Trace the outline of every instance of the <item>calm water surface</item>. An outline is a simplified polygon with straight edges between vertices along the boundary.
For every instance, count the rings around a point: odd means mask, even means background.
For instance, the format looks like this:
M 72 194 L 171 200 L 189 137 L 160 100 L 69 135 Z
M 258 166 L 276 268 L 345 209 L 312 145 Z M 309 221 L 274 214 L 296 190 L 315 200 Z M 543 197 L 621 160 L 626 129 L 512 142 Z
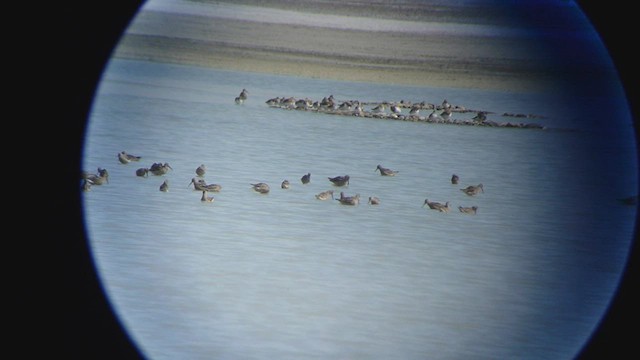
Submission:
M 573 357 L 588 339 L 607 307 L 620 278 L 632 239 L 636 208 L 623 205 L 616 199 L 635 194 L 637 184 L 635 140 L 623 96 L 615 92 L 613 98 L 581 97 L 366 84 L 263 75 L 114 59 L 105 74 L 95 102 L 86 136 L 84 170 L 108 169 L 110 184 L 92 187 L 84 196 L 86 226 L 98 270 L 113 307 L 137 345 L 149 359 L 441 359 L 475 358 L 561 359 Z M 496 112 L 489 117 L 497 121 L 515 120 L 499 116 L 505 112 L 540 114 L 546 130 L 484 128 L 368 119 L 269 108 L 264 101 L 280 95 L 319 100 L 331 94 L 339 100 L 358 99 L 362 101 L 405 100 L 440 104 L 444 98 L 455 105 Z M 223 185 L 212 204 L 200 202 L 201 193 L 187 186 L 200 163 L 207 166 L 206 182 Z M 331 189 L 363 197 L 357 208 L 315 199 L 314 194 Z M 174 170 L 163 176 L 136 177 L 135 170 L 157 162 L 168 162 Z M 421 207 L 425 199 L 451 203 L 453 210 L 446 214 Z M 326 178 L 346 174 L 352 176 L 349 187 L 335 189 Z M 119 164 L 116 154 L 123 150 L 143 157 L 139 163 Z M 471 198 L 458 189 L 482 183 L 486 192 Z M 397 177 L 382 177 L 374 170 L 378 164 L 400 171 Z M 268 195 L 256 194 L 249 184 L 264 181 L 272 187 Z M 232 101 L 243 88 L 249 89 L 249 99 L 241 106 Z M 462 215 L 456 207 L 478 205 L 477 216 Z M 381 198 L 380 206 L 367 205 L 369 195 Z M 171 184 L 168 193 L 158 191 L 165 178 Z M 303 185 L 299 178 L 310 171 L 311 183 Z M 293 184 L 287 191 L 279 187 L 285 178 Z M 604 119 L 602 109 L 620 108 Z M 451 185 L 450 176 L 460 175 L 460 185 Z M 474 114 L 453 114 L 457 118 L 471 118 Z

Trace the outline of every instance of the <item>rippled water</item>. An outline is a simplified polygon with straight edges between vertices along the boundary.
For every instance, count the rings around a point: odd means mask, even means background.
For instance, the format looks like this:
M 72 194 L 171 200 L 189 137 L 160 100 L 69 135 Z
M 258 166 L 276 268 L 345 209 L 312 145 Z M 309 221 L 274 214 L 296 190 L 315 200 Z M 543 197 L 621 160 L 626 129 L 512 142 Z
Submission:
M 485 91 L 378 85 L 253 74 L 114 59 L 105 75 L 93 108 L 86 139 L 84 169 L 92 171 L 101 166 L 110 172 L 110 184 L 92 187 L 84 196 L 87 230 L 98 270 L 115 311 L 135 342 L 150 359 L 324 359 L 571 358 L 580 350 L 606 309 L 619 280 L 631 242 L 636 210 L 617 201 L 637 190 L 635 147 L 628 111 L 623 106 L 604 119 L 601 110 L 624 105 L 624 98 L 574 98 L 552 94 L 520 94 Z M 542 115 L 547 130 L 485 128 L 356 118 L 270 108 L 264 102 L 275 96 L 293 96 L 319 100 L 332 93 L 338 100 L 358 99 L 364 101 L 401 100 L 451 103 L 496 112 L 489 118 L 512 122 L 498 114 L 506 112 Z M 200 202 L 201 193 L 187 186 L 200 163 L 207 166 L 206 182 L 223 185 L 212 204 Z M 327 189 L 361 195 L 364 201 L 356 208 L 314 199 L 314 195 Z M 163 176 L 136 177 L 135 170 L 157 162 L 168 162 L 174 170 Z M 425 199 L 450 203 L 454 211 L 442 213 L 421 207 Z M 346 174 L 352 176 L 349 187 L 335 189 L 326 178 Z M 142 157 L 141 163 L 119 164 L 116 154 L 123 150 Z M 486 192 L 471 198 L 458 189 L 482 183 Z M 249 184 L 263 181 L 272 186 L 268 195 L 256 194 Z M 396 177 L 383 177 L 374 171 L 378 164 L 400 171 Z M 249 99 L 241 106 L 232 101 L 242 88 L 249 89 Z M 478 205 L 476 216 L 462 215 L 456 207 Z M 381 198 L 380 206 L 367 205 L 368 195 Z M 299 177 L 310 172 L 312 182 L 303 186 Z M 165 178 L 170 182 L 169 193 L 158 191 Z M 287 191 L 278 186 L 285 178 L 293 184 Z M 450 176 L 460 175 L 460 185 L 451 185 Z M 467 119 L 475 114 L 453 114 Z

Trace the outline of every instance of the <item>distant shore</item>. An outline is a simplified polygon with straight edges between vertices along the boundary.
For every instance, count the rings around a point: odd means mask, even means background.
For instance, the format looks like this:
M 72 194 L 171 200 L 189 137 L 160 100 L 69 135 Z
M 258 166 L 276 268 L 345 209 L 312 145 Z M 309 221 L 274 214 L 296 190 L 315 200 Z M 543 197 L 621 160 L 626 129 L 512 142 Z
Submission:
M 547 91 L 557 86 L 557 80 L 565 74 L 529 57 L 530 45 L 516 38 L 460 36 L 455 34 L 419 35 L 407 32 L 365 31 L 313 27 L 282 23 L 268 23 L 252 20 L 240 20 L 156 11 L 146 11 L 139 14 L 136 21 L 122 39 L 114 54 L 114 58 L 142 60 L 226 69 L 232 70 L 350 81 L 419 86 L 448 87 L 524 92 Z

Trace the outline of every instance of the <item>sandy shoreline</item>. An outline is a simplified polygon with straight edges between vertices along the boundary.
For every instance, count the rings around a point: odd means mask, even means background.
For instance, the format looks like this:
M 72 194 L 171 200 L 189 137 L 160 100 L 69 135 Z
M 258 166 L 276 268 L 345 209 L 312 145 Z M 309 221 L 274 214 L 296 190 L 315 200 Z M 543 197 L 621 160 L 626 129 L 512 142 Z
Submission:
M 140 13 L 119 44 L 114 54 L 116 58 L 142 60 L 209 67 L 233 70 L 351 81 L 422 86 L 486 89 L 506 91 L 547 91 L 558 86 L 557 79 L 566 75 L 566 69 L 553 68 L 543 52 L 541 57 L 532 56 L 541 45 L 508 37 L 483 37 L 447 35 L 418 35 L 406 32 L 363 31 L 283 24 L 266 23 L 258 21 L 230 19 L 155 11 L 145 11 Z

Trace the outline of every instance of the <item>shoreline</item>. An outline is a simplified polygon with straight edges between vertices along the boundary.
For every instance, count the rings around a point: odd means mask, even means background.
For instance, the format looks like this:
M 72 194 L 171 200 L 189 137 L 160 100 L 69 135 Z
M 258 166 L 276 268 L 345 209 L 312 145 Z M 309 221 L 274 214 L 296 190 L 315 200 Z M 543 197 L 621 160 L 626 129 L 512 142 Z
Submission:
M 264 51 L 259 49 L 215 46 L 203 46 L 196 41 L 148 36 L 129 35 L 123 38 L 113 56 L 118 59 L 148 61 L 173 64 L 215 68 L 226 70 L 306 77 L 312 79 L 321 79 L 415 86 L 445 87 L 523 92 L 535 92 L 555 87 L 557 83 L 552 76 L 509 69 L 490 72 L 473 64 L 457 63 L 454 70 L 452 65 L 442 61 L 401 64 L 378 64 L 364 61 L 341 60 L 334 57 Z
M 368 31 L 343 28 L 327 28 L 299 24 L 303 20 L 318 14 L 302 13 L 294 20 L 298 23 L 267 22 L 254 18 L 229 18 L 150 10 L 145 10 L 138 14 L 114 50 L 113 58 L 198 66 L 228 70 L 346 81 L 446 88 L 480 89 L 511 92 L 566 92 L 567 87 L 589 88 L 589 83 L 610 77 L 613 72 L 602 66 L 557 62 L 547 43 L 541 40 L 506 36 L 484 36 L 454 33 L 419 34 L 401 31 Z

